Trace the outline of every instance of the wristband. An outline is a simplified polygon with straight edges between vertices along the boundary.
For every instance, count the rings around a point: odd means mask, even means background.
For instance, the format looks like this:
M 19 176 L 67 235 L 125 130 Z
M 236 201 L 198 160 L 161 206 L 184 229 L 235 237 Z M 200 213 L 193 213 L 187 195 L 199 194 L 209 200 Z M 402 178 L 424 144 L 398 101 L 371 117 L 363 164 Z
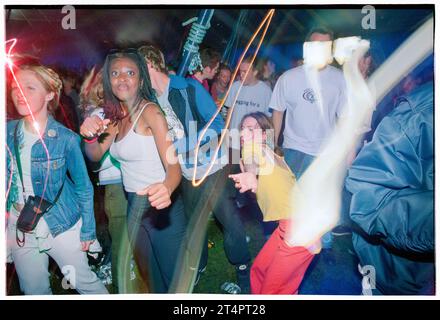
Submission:
M 98 137 L 94 137 L 94 138 L 89 140 L 87 139 L 83 139 L 84 141 L 85 142 L 89 144 L 91 144 L 97 141 L 98 139 Z

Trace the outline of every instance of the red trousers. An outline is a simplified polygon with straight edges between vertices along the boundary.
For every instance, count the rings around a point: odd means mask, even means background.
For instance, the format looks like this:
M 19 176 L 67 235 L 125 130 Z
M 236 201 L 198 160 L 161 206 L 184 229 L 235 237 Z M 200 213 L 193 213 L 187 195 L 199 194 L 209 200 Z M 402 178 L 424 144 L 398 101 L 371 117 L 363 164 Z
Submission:
M 273 233 L 257 256 L 251 268 L 250 280 L 251 282 L 251 294 L 297 294 L 299 286 L 309 265 L 314 257 L 306 248 L 298 246 L 290 247 L 286 244 L 284 240 L 286 229 L 290 221 L 286 220 L 280 220 L 279 226 Z

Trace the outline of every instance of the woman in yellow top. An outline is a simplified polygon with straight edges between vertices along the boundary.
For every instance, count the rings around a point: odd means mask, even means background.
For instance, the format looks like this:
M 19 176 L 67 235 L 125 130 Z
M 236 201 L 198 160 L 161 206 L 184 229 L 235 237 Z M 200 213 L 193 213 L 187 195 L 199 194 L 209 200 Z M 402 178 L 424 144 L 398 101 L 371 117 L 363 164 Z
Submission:
M 293 245 L 287 242 L 286 236 L 290 222 L 289 217 L 293 210 L 289 197 L 295 182 L 295 177 L 282 157 L 277 154 L 268 146 L 273 128 L 271 121 L 265 114 L 259 112 L 246 115 L 241 121 L 241 134 L 242 156 L 241 167 L 242 173 L 230 175 L 241 193 L 250 190 L 256 194 L 257 201 L 263 214 L 263 221 L 279 221 L 279 225 L 257 256 L 251 268 L 251 294 L 297 294 L 299 286 L 308 267 L 314 256 L 320 249 L 314 246 L 308 248 Z

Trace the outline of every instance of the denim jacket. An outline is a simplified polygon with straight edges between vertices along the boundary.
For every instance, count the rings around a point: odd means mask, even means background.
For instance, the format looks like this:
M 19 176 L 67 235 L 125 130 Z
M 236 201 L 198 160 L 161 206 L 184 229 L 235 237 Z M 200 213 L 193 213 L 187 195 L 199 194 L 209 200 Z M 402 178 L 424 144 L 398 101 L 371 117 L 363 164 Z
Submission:
M 78 135 L 66 128 L 49 116 L 43 138 L 49 154 L 49 163 L 46 150 L 40 139 L 31 148 L 31 177 L 34 194 L 53 202 L 64 181 L 63 189 L 57 202 L 43 217 L 49 227 L 51 234 L 55 237 L 74 226 L 82 217 L 82 226 L 80 236 L 80 241 L 96 240 L 96 229 L 93 204 L 93 187 L 89 178 L 83 155 L 80 146 L 80 139 Z M 15 128 L 18 122 L 17 139 L 19 145 L 23 138 L 22 128 L 24 121 L 14 120 L 7 123 L 7 145 L 8 149 L 6 153 L 7 159 L 7 181 L 16 175 L 11 173 L 13 166 L 11 160 L 11 155 L 15 159 L 14 136 Z M 19 178 L 15 177 L 12 181 L 10 190 L 17 189 L 21 193 L 21 183 Z M 7 209 L 15 202 L 14 196 L 15 192 L 8 192 Z M 46 188 L 45 184 L 48 170 L 48 162 L 50 166 Z M 5 186 L 9 187 L 9 180 Z

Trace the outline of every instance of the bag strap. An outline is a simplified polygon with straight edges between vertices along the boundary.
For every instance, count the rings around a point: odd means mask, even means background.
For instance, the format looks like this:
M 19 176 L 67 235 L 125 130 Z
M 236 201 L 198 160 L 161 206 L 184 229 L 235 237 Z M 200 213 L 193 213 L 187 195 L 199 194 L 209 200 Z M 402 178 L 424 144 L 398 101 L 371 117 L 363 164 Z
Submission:
M 194 121 L 194 119 L 191 108 L 189 104 L 189 99 L 187 91 L 184 89 L 179 89 L 180 92 L 185 102 L 185 123 L 189 125 L 190 121 Z
M 19 173 L 20 180 L 22 185 L 23 198 L 24 200 L 25 194 L 25 190 L 23 181 L 21 164 L 19 150 L 18 146 L 17 135 L 18 127 L 21 121 L 22 120 L 18 120 L 14 130 L 14 143 L 15 157 Z M 17 244 L 19 247 L 23 247 L 25 243 L 25 235 L 22 231 L 23 236 L 21 240 L 18 235 L 18 228 L 16 228 L 16 240 Z
M 61 187 L 58 192 L 53 202 L 51 202 L 52 204 L 48 207 L 46 211 L 48 211 L 55 205 L 59 198 L 61 194 L 64 184 L 65 180 L 64 180 Z
M 20 119 L 15 126 L 14 135 L 14 146 L 16 158 L 16 161 L 19 173 L 20 180 L 22 185 L 23 199 L 24 199 L 25 194 L 25 190 L 23 180 L 22 170 L 20 156 L 18 145 L 17 137 L 17 133 L 19 125 L 21 121 Z
M 16 242 L 19 247 L 23 247 L 25 243 L 25 233 L 20 231 L 21 232 L 23 236 L 22 239 L 19 238 L 18 233 L 19 231 L 17 227 L 16 229 Z
M 18 121 L 15 127 L 14 134 L 14 147 L 16 156 L 16 160 L 19 173 L 20 179 L 22 186 L 23 195 L 23 199 L 26 203 L 25 194 L 25 189 L 24 185 L 23 178 L 21 163 L 19 150 L 18 146 L 17 135 L 18 128 L 20 121 L 22 120 Z M 48 211 L 55 205 L 59 198 L 61 194 L 64 184 L 65 180 L 64 179 L 62 185 L 57 194 L 52 204 L 47 210 Z

